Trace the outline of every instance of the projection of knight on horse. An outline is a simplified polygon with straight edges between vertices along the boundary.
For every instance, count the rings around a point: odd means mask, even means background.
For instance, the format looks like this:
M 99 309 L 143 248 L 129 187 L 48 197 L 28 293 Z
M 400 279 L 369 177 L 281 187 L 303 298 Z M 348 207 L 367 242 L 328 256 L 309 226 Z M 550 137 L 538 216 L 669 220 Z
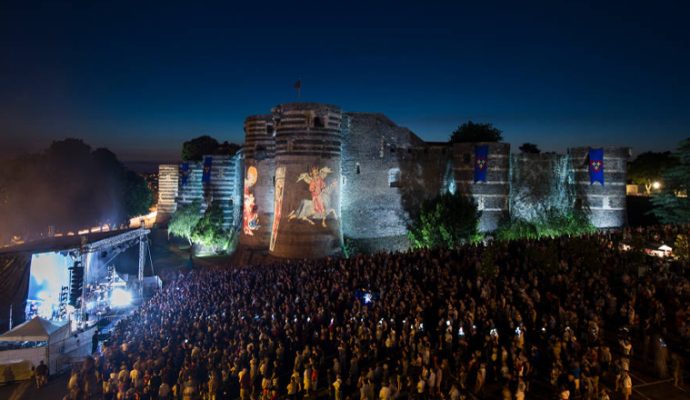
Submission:
M 337 220 L 337 213 L 331 206 L 333 193 L 337 186 L 337 181 L 333 181 L 327 186 L 325 182 L 326 177 L 333 171 L 327 167 L 320 168 L 312 167 L 309 173 L 305 172 L 300 174 L 296 182 L 304 181 L 309 187 L 312 199 L 311 200 L 305 199 L 300 202 L 299 206 L 287 216 L 290 221 L 296 219 L 302 220 L 314 225 L 313 219 L 321 219 L 321 226 L 326 227 L 326 219 L 331 213 Z

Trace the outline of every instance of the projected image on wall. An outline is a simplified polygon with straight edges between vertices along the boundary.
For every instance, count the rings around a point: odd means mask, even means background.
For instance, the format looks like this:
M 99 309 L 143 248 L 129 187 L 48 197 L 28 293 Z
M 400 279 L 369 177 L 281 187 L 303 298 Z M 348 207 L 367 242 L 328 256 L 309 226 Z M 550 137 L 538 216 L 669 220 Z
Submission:
M 26 315 L 27 319 L 37 315 L 49 319 L 57 319 L 59 314 L 60 294 L 63 286 L 69 286 L 69 268 L 72 264 L 72 260 L 67 256 L 62 255 L 59 253 L 42 253 L 33 255 L 30 270 L 29 291 L 28 291 Z

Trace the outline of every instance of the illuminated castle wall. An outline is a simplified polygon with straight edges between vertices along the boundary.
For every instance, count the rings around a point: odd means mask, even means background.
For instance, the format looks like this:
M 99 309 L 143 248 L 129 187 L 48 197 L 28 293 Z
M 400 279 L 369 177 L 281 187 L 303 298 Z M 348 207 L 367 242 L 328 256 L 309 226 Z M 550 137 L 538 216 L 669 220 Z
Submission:
M 223 170 L 212 174 L 210 187 L 202 183 L 202 163 L 190 164 L 186 185 L 178 184 L 175 205 L 168 204 L 173 188 L 160 195 L 166 211 L 177 205 L 221 195 L 240 237 L 241 247 L 284 258 L 314 258 L 339 253 L 344 241 L 362 251 L 400 250 L 408 247 L 407 228 L 422 202 L 446 191 L 458 191 L 472 197 L 482 212 L 479 228 L 483 231 L 493 231 L 501 221 L 511 217 L 533 219 L 553 208 L 564 210 L 579 208 L 587 211 L 592 223 L 599 228 L 618 227 L 625 224 L 625 166 L 630 153 L 628 148 L 604 148 L 605 185 L 590 185 L 586 163 L 587 147 L 571 148 L 564 154 L 511 154 L 508 143 L 482 143 L 489 147 L 487 181 L 474 184 L 475 147 L 478 143 L 439 143 L 425 142 L 409 129 L 399 126 L 382 114 L 343 112 L 336 106 L 317 103 L 291 103 L 275 106 L 270 114 L 250 116 L 244 121 L 246 140 L 242 151 L 235 156 L 214 156 L 213 165 Z M 161 179 L 173 185 L 175 170 L 169 166 L 161 166 Z
M 273 218 L 274 188 L 274 169 L 275 147 L 273 115 L 254 115 L 247 118 L 244 125 L 245 131 L 244 160 L 243 204 L 242 211 L 243 217 L 240 238 L 240 244 L 247 247 L 268 249 L 269 245 Z
M 242 163 L 241 154 L 235 155 L 208 155 L 203 158 L 211 158 L 210 178 L 207 183 L 203 183 L 203 162 L 189 162 L 187 172 L 180 172 L 180 165 L 164 164 L 159 166 L 159 192 L 157 222 L 164 223 L 168 221 L 172 213 L 181 206 L 190 204 L 198 199 L 201 203 L 200 213 L 204 213 L 209 204 L 214 201 L 218 202 L 223 212 L 223 220 L 225 228 L 231 228 L 239 223 L 242 200 L 240 194 L 242 190 Z M 183 179 L 182 174 L 186 174 L 186 179 Z

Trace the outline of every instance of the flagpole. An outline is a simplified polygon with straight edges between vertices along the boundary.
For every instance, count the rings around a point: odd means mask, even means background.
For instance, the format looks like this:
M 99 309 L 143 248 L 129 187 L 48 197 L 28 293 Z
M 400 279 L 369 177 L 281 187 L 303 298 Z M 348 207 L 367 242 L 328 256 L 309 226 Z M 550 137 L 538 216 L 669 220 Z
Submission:
M 297 92 L 297 99 L 299 99 L 301 95 L 301 88 L 302 84 L 301 83 L 301 79 L 299 79 L 295 82 L 294 87 Z

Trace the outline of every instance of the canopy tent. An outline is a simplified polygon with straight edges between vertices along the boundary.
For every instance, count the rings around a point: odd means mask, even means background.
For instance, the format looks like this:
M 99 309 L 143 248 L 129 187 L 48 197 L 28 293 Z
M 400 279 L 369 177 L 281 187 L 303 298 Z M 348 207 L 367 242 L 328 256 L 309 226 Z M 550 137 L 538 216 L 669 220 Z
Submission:
M 34 341 L 38 342 L 45 341 L 49 341 L 52 336 L 57 336 L 61 339 L 69 334 L 69 326 L 67 321 L 61 324 L 59 324 L 37 316 L 30 320 L 19 325 L 10 331 L 0 335 L 0 341 L 7 342 L 15 342 Z M 66 330 L 66 332 L 58 332 L 62 330 Z M 57 333 L 63 333 L 59 335 L 54 335 Z
M 47 364 L 52 375 L 62 369 L 66 358 L 62 354 L 62 350 L 68 343 L 70 336 L 70 324 L 66 321 L 62 323 L 56 323 L 40 317 L 35 317 L 30 320 L 21 324 L 10 331 L 0 335 L 0 342 L 43 342 L 48 344 L 40 344 L 27 347 L 23 347 L 0 351 L 0 371 L 4 371 L 0 378 L 0 382 L 27 379 L 31 378 L 31 367 L 37 366 L 41 360 Z

